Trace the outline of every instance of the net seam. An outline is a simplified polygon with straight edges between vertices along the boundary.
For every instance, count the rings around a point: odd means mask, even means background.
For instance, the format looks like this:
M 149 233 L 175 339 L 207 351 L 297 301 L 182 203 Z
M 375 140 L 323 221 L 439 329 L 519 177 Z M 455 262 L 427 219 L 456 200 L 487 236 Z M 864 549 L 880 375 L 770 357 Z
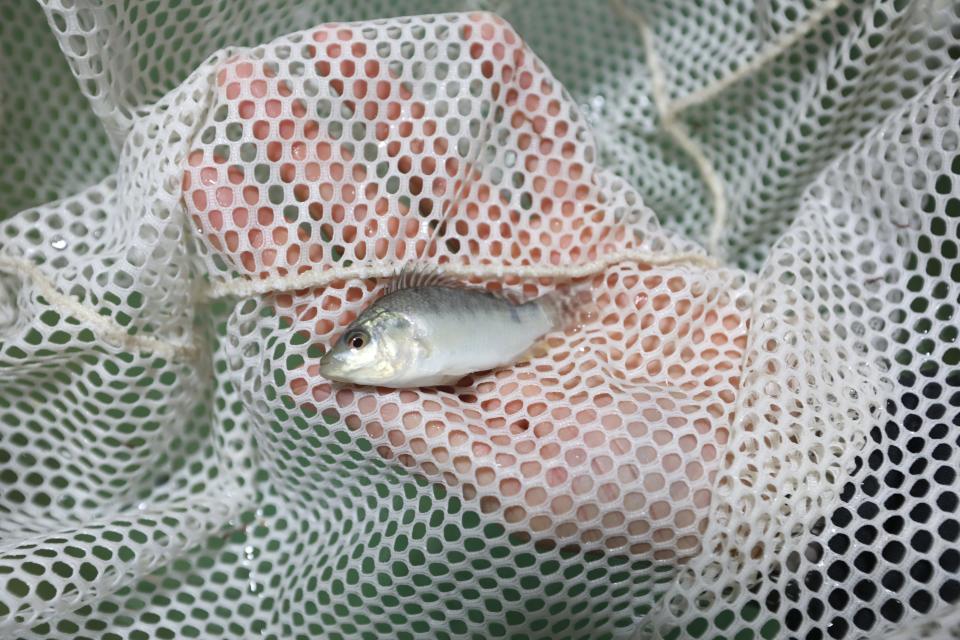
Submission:
M 719 268 L 718 261 L 702 253 L 687 252 L 665 255 L 636 250 L 624 250 L 611 253 L 602 258 L 578 265 L 569 266 L 551 265 L 467 265 L 448 263 L 438 265 L 440 271 L 455 277 L 500 278 L 511 276 L 523 278 L 575 278 L 593 275 L 621 262 L 635 262 L 657 265 L 685 264 L 707 268 Z M 255 281 L 240 277 L 220 282 L 210 288 L 208 294 L 212 299 L 227 296 L 246 296 L 276 292 L 306 289 L 325 285 L 335 281 L 386 278 L 396 276 L 404 263 L 389 263 L 384 265 L 366 265 L 325 270 L 313 270 L 296 275 L 278 276 Z
M 0 255 L 0 268 L 7 269 L 30 279 L 51 306 L 66 315 L 72 316 L 86 323 L 104 340 L 119 343 L 126 349 L 145 351 L 170 358 L 191 357 L 199 350 L 195 344 L 169 342 L 149 336 L 131 335 L 113 319 L 98 313 L 94 307 L 69 294 L 62 293 L 50 279 L 32 263 L 22 258 Z

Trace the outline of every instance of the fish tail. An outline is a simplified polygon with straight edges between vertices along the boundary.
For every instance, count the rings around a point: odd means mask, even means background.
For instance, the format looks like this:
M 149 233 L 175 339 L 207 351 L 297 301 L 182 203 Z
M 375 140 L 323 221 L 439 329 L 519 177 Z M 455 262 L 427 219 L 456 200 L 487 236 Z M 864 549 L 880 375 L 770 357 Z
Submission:
M 593 309 L 594 303 L 591 289 L 587 286 L 562 288 L 534 300 L 540 307 L 551 322 L 553 330 L 566 330 L 575 328 L 581 325 L 585 316 Z

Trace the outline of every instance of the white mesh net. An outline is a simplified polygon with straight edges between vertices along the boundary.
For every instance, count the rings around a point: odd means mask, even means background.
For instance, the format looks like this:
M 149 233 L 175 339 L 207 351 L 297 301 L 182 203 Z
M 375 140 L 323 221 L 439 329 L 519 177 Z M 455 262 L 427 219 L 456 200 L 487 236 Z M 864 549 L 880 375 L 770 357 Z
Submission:
M 941 1 L 710 2 L 260 2 L 51 0 L 0 7 L 0 194 L 0 636 L 22 638 L 322 637 L 327 638 L 937 638 L 960 634 L 960 523 L 957 519 L 960 376 L 956 307 L 960 302 L 960 6 Z M 597 304 L 581 328 L 552 335 L 530 360 L 435 389 L 376 389 L 331 383 L 318 375 L 319 356 L 408 260 L 425 260 L 474 285 L 534 297 L 571 281 L 591 289 Z

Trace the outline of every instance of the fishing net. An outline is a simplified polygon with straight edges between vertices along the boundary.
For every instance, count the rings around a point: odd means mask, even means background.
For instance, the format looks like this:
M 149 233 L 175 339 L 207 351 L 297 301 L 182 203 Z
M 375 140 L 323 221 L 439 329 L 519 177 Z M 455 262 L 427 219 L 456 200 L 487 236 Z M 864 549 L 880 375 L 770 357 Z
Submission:
M 956 305 L 960 303 L 960 6 L 940 0 L 787 2 L 272 2 L 42 0 L 0 6 L 0 424 L 0 636 L 16 638 L 736 638 L 952 637 L 960 633 L 959 481 L 960 375 Z M 568 286 L 592 292 L 578 327 L 549 335 L 530 357 L 509 368 L 474 374 L 450 387 L 398 390 L 334 384 L 319 376 L 318 359 L 341 332 L 411 260 L 432 263 L 470 285 L 529 298 Z

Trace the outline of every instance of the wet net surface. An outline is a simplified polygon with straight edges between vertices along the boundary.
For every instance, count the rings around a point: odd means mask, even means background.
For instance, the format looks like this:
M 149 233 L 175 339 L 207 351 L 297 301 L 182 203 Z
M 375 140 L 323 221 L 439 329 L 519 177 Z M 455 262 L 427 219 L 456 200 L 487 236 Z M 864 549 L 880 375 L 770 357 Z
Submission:
M 958 626 L 957 348 L 960 86 L 960 14 L 944 3 L 698 5 L 695 11 L 642 3 L 536 3 L 498 6 L 240 5 L 221 16 L 209 2 L 185 2 L 158 9 L 142 3 L 0 9 L 16 28 L 3 73 L 5 87 L 37 64 L 21 42 L 34 38 L 52 64 L 4 104 L 12 136 L 4 137 L 6 220 L 0 224 L 0 484 L 0 625 L 10 637 L 684 637 L 765 638 L 944 637 Z M 345 326 L 388 286 L 388 276 L 412 259 L 434 262 L 471 284 L 533 298 L 571 281 L 592 291 L 595 304 L 576 330 L 553 334 L 530 360 L 437 389 L 387 390 L 332 384 L 319 376 L 317 360 Z M 71 112 L 103 125 L 66 127 L 56 140 L 38 121 L 65 122 Z M 440 9 L 498 9 L 409 18 L 373 19 Z

